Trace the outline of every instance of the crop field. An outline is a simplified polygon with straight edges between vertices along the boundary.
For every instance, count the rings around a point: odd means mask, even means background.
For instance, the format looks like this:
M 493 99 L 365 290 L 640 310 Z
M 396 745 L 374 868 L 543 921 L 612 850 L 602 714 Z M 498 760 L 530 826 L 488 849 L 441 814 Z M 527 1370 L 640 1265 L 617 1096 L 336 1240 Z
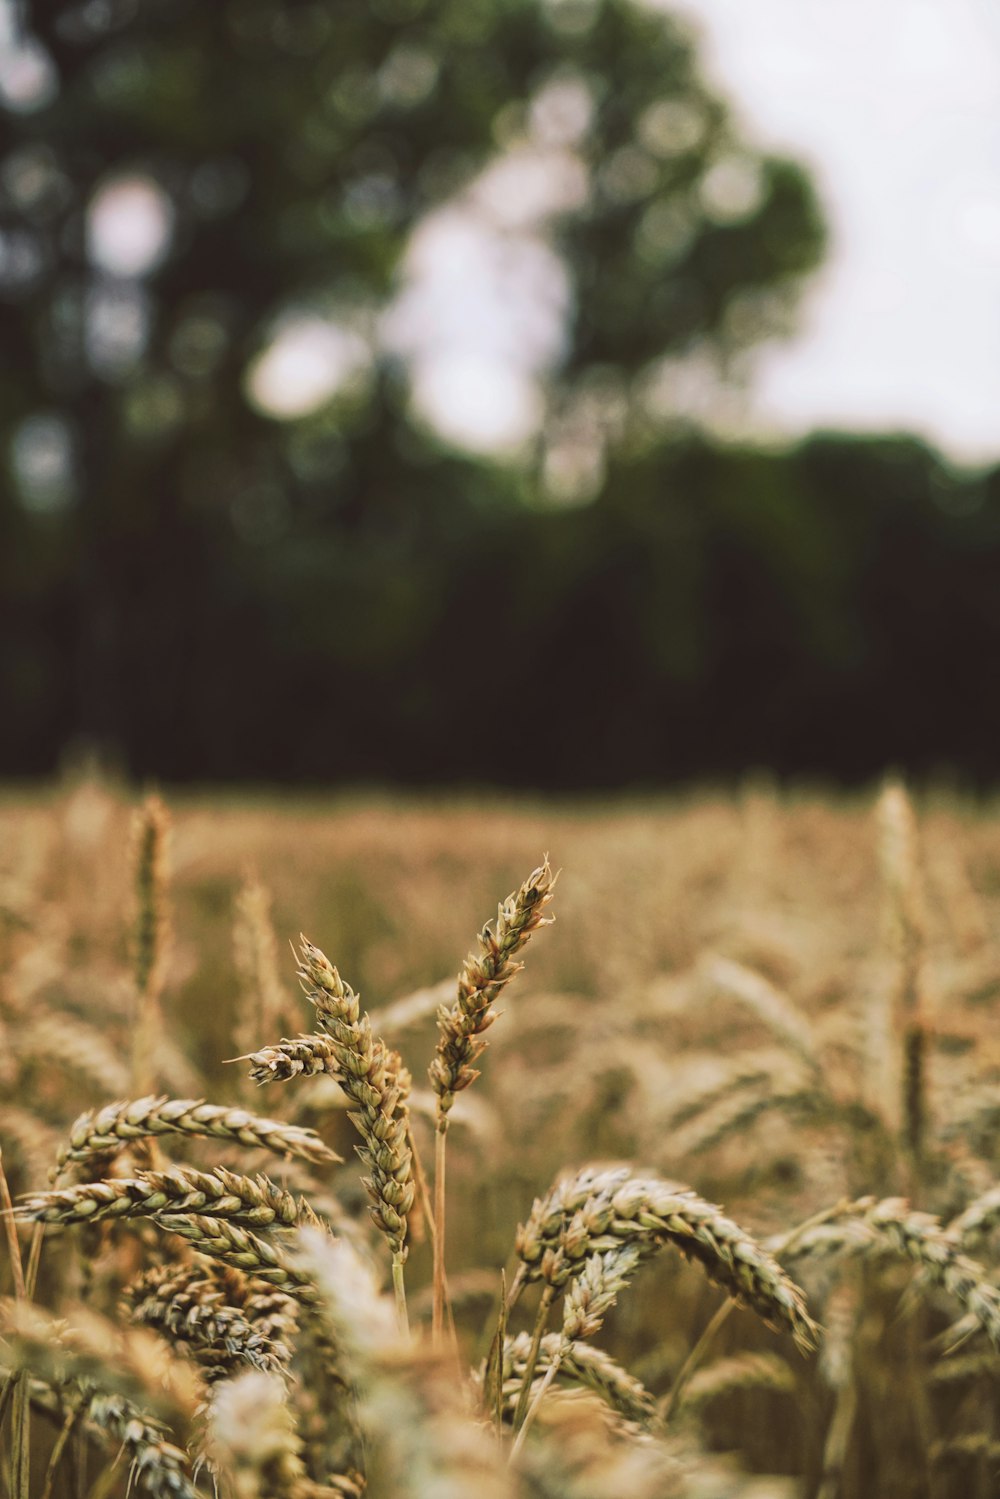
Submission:
M 0 1255 L 0 1459 L 10 1499 L 221 1495 L 239 1499 L 863 1499 L 989 1499 L 1000 1491 L 1000 814 L 943 793 L 913 799 L 896 783 L 849 800 L 749 784 L 740 792 L 603 803 L 209 796 L 134 797 L 94 779 L 0 797 L 0 1185 L 7 1203 Z

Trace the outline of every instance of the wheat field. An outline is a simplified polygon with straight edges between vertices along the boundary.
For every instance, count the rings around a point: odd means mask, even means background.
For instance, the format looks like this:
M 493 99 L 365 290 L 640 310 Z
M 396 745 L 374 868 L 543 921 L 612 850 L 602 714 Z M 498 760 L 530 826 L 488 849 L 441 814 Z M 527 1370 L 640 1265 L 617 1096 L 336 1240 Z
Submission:
M 589 1499 L 859 1499 L 863 1496 L 994 1496 L 1000 1489 L 1000 1172 L 1000 815 L 943 793 L 914 799 L 897 783 L 851 799 L 748 784 L 739 792 L 580 805 L 478 799 L 136 797 L 93 778 L 0 798 L 0 1182 L 6 1203 L 0 1310 L 1 1466 L 10 1499 L 122 1495 L 132 1486 L 158 1496 Z

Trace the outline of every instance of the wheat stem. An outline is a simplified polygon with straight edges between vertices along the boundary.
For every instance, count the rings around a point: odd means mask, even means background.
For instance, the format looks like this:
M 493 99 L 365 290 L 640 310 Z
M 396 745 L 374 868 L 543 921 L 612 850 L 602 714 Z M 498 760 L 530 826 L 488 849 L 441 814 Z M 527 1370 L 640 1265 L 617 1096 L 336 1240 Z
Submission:
M 660 1420 L 665 1424 L 669 1421 L 690 1379 L 703 1359 L 708 1348 L 722 1327 L 736 1308 L 736 1302 L 729 1297 L 717 1309 L 683 1362 L 666 1396 L 660 1401 L 657 1411 Z
M 546 1283 L 543 1289 L 539 1305 L 521 1387 L 514 1413 L 513 1424 L 516 1431 L 525 1418 L 542 1341 L 557 1292 L 555 1287 Z
M 432 1244 L 433 1252 L 433 1294 L 432 1335 L 435 1343 L 439 1343 L 443 1335 L 443 1326 L 446 1289 L 445 1248 L 446 1203 L 446 1149 L 448 1122 L 446 1117 L 439 1117 L 435 1134 L 435 1160 L 433 1230 Z

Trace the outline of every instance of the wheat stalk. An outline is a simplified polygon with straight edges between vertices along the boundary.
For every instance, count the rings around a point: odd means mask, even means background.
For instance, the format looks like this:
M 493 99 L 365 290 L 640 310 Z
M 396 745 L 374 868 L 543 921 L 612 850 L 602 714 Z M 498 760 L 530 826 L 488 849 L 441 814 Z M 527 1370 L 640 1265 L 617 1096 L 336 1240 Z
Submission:
M 58 1152 L 56 1174 L 68 1164 L 118 1150 L 138 1139 L 173 1134 L 229 1140 L 301 1159 L 315 1165 L 330 1165 L 342 1159 L 325 1144 L 315 1131 L 255 1115 L 243 1109 L 212 1105 L 200 1100 L 148 1096 L 131 1102 L 120 1101 L 82 1113 L 69 1130 L 69 1139 Z
M 371 1174 L 363 1180 L 371 1200 L 370 1215 L 377 1228 L 386 1236 L 392 1253 L 394 1287 L 401 1326 L 407 1322 L 403 1269 L 407 1255 L 407 1220 L 415 1195 L 408 1131 L 409 1113 L 404 1103 L 412 1085 L 399 1056 L 373 1035 L 367 1015 L 361 1016 L 359 998 L 319 949 L 301 937 L 299 977 L 332 1049 L 327 1065 L 355 1107 L 348 1115 L 363 1140 L 357 1152 Z
M 208 1174 L 182 1166 L 160 1171 L 143 1171 L 130 1178 L 118 1178 L 22 1196 L 15 1211 L 19 1219 L 56 1224 L 66 1224 L 151 1216 L 164 1212 L 195 1213 L 226 1218 L 258 1227 L 274 1225 L 289 1227 L 298 1223 L 299 1207 L 291 1195 L 262 1176 L 253 1178 L 237 1175 L 219 1166 Z
M 546 858 L 524 883 L 499 906 L 495 927 L 487 923 L 478 936 L 479 951 L 468 955 L 458 976 L 457 999 L 451 1007 L 442 1006 L 438 1012 L 439 1041 L 429 1072 L 430 1084 L 437 1098 L 435 1156 L 433 1333 L 439 1340 L 443 1330 L 445 1291 L 446 1173 L 446 1144 L 449 1116 L 456 1094 L 469 1086 L 480 1075 L 473 1065 L 488 1045 L 481 1037 L 496 1019 L 495 1002 L 505 985 L 523 968 L 515 958 L 537 928 L 552 921 L 543 914 L 552 897 L 556 879 Z
M 134 980 L 137 1003 L 133 1040 L 131 1086 L 137 1094 L 154 1086 L 154 1061 L 162 1024 L 160 1001 L 168 923 L 166 904 L 167 876 L 167 844 L 170 826 L 169 813 L 160 798 L 154 795 L 148 797 L 134 818 L 136 906 L 137 912 L 134 940 Z
M 280 1031 L 287 998 L 280 980 L 275 935 L 271 920 L 271 903 L 269 893 L 254 873 L 248 873 L 235 900 L 233 939 L 235 966 L 242 982 L 243 992 L 237 1036 L 237 1043 L 251 1050 L 260 1038 Z

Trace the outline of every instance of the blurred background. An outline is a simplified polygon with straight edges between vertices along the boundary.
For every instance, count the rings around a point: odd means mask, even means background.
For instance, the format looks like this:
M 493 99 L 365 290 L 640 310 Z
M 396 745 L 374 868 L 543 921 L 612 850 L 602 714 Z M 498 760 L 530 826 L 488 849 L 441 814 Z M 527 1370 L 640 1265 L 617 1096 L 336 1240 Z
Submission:
M 990 0 L 679 0 L 667 7 L 616 0 L 104 0 L 36 5 L 0 0 L 0 619 L 0 776 L 37 778 L 86 755 L 130 776 L 182 781 L 497 785 L 581 790 L 736 777 L 753 768 L 857 783 L 892 766 L 981 786 L 996 782 L 1000 708 L 988 667 L 1000 650 L 1000 25 Z

